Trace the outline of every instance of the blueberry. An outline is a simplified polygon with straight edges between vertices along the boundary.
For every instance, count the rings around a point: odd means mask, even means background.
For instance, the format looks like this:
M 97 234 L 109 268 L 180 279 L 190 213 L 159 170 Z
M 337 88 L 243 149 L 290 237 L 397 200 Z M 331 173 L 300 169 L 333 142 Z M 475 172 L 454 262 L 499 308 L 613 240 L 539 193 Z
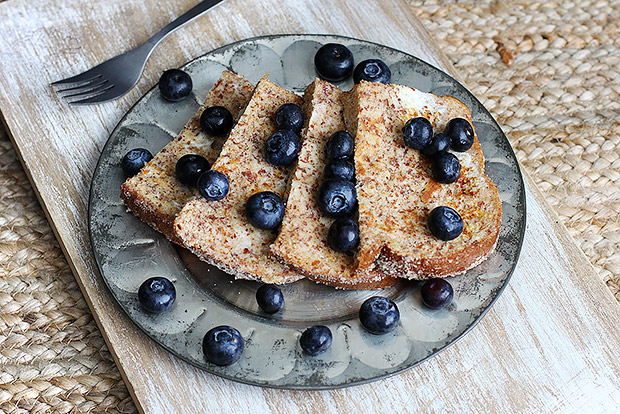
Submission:
M 203 351 L 206 359 L 212 363 L 221 366 L 228 366 L 238 361 L 243 353 L 244 347 L 244 339 L 238 330 L 230 326 L 217 326 L 207 332 L 203 340 Z
M 341 178 L 333 178 L 323 182 L 319 189 L 318 198 L 319 209 L 324 213 L 330 216 L 335 217 L 347 216 L 356 208 L 356 192 L 354 184 Z
M 433 135 L 433 129 L 429 120 L 423 117 L 417 117 L 408 120 L 402 130 L 404 142 L 409 147 L 416 150 L 421 150 L 427 146 L 431 142 Z
M 454 151 L 465 152 L 472 147 L 474 140 L 474 132 L 472 126 L 466 119 L 460 118 L 456 118 L 449 121 L 445 130 L 445 134 L 449 136 L 451 140 L 451 147 Z
M 424 282 L 421 289 L 421 294 L 423 302 L 427 307 L 434 309 L 440 309 L 450 304 L 453 298 L 453 289 L 450 283 L 443 279 L 439 278 L 433 278 L 435 279 L 430 279 Z
M 398 308 L 394 302 L 386 297 L 375 296 L 368 299 L 360 306 L 359 317 L 361 323 L 365 329 L 374 334 L 384 334 L 390 332 L 395 329 L 399 322 L 400 318 L 400 314 Z
M 448 152 L 444 152 L 435 157 L 432 163 L 432 173 L 435 180 L 441 183 L 447 184 L 455 182 L 459 178 L 461 167 L 459 160 L 454 154 Z
M 271 164 L 278 166 L 288 166 L 296 160 L 301 147 L 301 141 L 297 134 L 292 130 L 288 129 L 289 130 L 279 130 L 272 134 L 265 142 L 265 159 Z
M 305 330 L 300 337 L 300 344 L 303 351 L 307 354 L 313 356 L 317 355 L 327 350 L 332 345 L 332 335 L 331 331 L 328 327 L 321 325 L 315 325 Z
M 216 170 L 208 170 L 199 177 L 197 184 L 198 191 L 201 196 L 210 201 L 217 201 L 223 199 L 228 194 L 229 188 L 229 181 L 226 175 Z
M 272 230 L 278 228 L 283 220 L 285 209 L 284 203 L 278 195 L 269 191 L 254 193 L 246 202 L 245 207 L 245 211 L 246 217 L 251 224 L 258 228 L 266 230 Z
M 233 119 L 231 112 L 226 108 L 222 106 L 212 106 L 205 109 L 200 116 L 200 125 L 203 130 L 210 135 L 219 136 L 227 134 L 232 129 Z
M 349 181 L 354 182 L 355 178 L 355 168 L 353 164 L 346 159 L 338 159 L 330 162 L 325 165 L 324 172 L 324 178 L 329 179 L 339 177 Z
M 350 76 L 353 70 L 354 64 L 354 60 L 352 52 L 345 46 L 341 44 L 330 43 L 324 45 L 316 52 L 314 60 L 316 69 L 320 77 L 328 81 L 335 82 L 339 82 L 344 80 Z
M 425 147 L 421 151 L 423 155 L 429 158 L 432 158 L 442 153 L 447 152 L 450 147 L 451 143 L 451 139 L 447 135 L 443 133 L 437 133 Z
M 355 146 L 353 137 L 346 131 L 338 131 L 333 133 L 328 140 L 326 147 L 326 151 L 328 158 L 333 160 L 338 159 L 344 158 L 348 159 L 352 159 L 354 154 L 354 146 Z
M 355 67 L 353 75 L 354 82 L 357 84 L 362 80 L 372 82 L 376 82 L 389 84 L 391 80 L 391 72 L 389 68 L 382 60 L 376 59 L 369 59 L 361 62 Z
M 154 157 L 147 149 L 141 148 L 137 148 L 131 150 L 125 154 L 121 161 L 121 167 L 126 177 L 131 177 L 137 174 L 144 165 Z
M 179 159 L 176 164 L 175 169 L 176 176 L 181 183 L 191 186 L 196 186 L 199 178 L 204 172 L 210 169 L 210 163 L 203 157 L 196 154 L 186 154 Z
M 275 113 L 274 120 L 275 125 L 278 130 L 289 129 L 299 133 L 303 126 L 303 112 L 301 108 L 297 105 L 293 103 L 287 103 L 282 105 L 277 109 Z
M 193 86 L 192 80 L 189 74 L 179 69 L 171 69 L 164 72 L 160 78 L 159 83 L 159 89 L 162 95 L 166 100 L 175 102 L 183 99 L 189 95 Z
M 265 312 L 269 314 L 273 314 L 281 310 L 284 305 L 284 297 L 281 291 L 277 286 L 270 284 L 263 284 L 257 289 L 256 296 L 257 302 L 260 308 Z
M 148 279 L 141 284 L 138 291 L 138 300 L 146 311 L 153 313 L 161 313 L 169 309 L 175 301 L 176 295 L 175 287 L 167 278 L 161 277 L 154 277 Z
M 453 240 L 461 234 L 464 226 L 463 221 L 459 214 L 452 208 L 445 206 L 440 206 L 432 210 L 428 218 L 428 225 L 429 229 L 434 236 L 445 241 Z
M 359 226 L 354 220 L 344 217 L 340 217 L 333 222 L 329 229 L 327 239 L 328 244 L 332 250 L 339 252 L 348 252 L 353 250 L 359 245 Z

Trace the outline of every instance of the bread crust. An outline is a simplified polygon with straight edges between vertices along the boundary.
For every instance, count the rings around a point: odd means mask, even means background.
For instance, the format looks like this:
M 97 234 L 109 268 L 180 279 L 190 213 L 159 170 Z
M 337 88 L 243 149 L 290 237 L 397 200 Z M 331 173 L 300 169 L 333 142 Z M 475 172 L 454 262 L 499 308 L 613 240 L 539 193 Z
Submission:
M 477 135 L 471 149 L 464 153 L 454 152 L 461 163 L 461 175 L 454 184 L 440 184 L 432 178 L 430 161 L 418 151 L 407 148 L 402 139 L 402 128 L 408 119 L 421 115 L 430 120 L 435 132 L 442 131 L 449 120 L 458 117 L 467 119 L 471 123 L 471 114 L 466 106 L 456 98 L 448 96 L 440 97 L 403 86 L 362 82 L 344 97 L 347 128 L 356 136 L 355 156 L 361 244 L 357 256 L 356 272 L 365 274 L 376 266 L 387 274 L 413 279 L 422 279 L 460 274 L 480 263 L 493 251 L 497 242 L 501 220 L 501 201 L 496 187 L 484 171 L 484 159 Z M 458 211 L 465 223 L 463 234 L 451 241 L 442 241 L 432 236 L 427 226 L 427 217 L 432 209 L 443 204 Z
M 391 286 L 397 282 L 397 278 L 388 276 L 377 270 L 361 275 L 355 274 L 354 265 L 355 259 L 353 255 L 334 251 L 327 244 L 327 233 L 334 219 L 322 214 L 318 207 L 316 196 L 323 179 L 323 171 L 327 162 L 326 149 L 327 140 L 334 132 L 346 129 L 343 117 L 342 91 L 332 84 L 317 79 L 304 91 L 304 112 L 309 115 L 302 135 L 303 143 L 290 184 L 286 211 L 279 235 L 270 248 L 271 252 L 283 262 L 317 282 L 344 289 L 377 289 Z
M 196 197 L 186 204 L 174 222 L 174 230 L 185 246 L 200 258 L 239 278 L 278 284 L 293 282 L 304 276 L 284 265 L 270 255 L 269 246 L 278 235 L 273 231 L 259 229 L 251 225 L 245 217 L 245 203 L 252 194 L 263 191 L 271 191 L 279 195 L 283 200 L 287 200 L 287 186 L 289 168 L 270 165 L 264 158 L 263 151 L 266 139 L 277 130 L 272 119 L 276 109 L 285 103 L 302 104 L 302 98 L 281 88 L 263 78 L 258 84 L 243 114 L 231 133 L 212 169 L 223 173 L 228 177 L 230 186 L 228 195 L 220 201 L 208 201 L 201 197 Z
M 125 181 L 121 187 L 120 195 L 129 210 L 141 220 L 164 235 L 173 242 L 182 246 L 182 240 L 175 234 L 173 223 L 176 216 L 184 205 L 196 194 L 195 189 L 183 184 L 176 179 L 175 168 L 177 160 L 185 154 L 196 154 L 204 156 L 211 164 L 215 161 L 226 137 L 211 137 L 200 128 L 200 116 L 207 107 L 219 105 L 226 107 L 236 120 L 249 100 L 254 86 L 244 78 L 229 71 L 224 71 L 207 95 L 203 104 L 175 139 L 166 145 L 139 173 Z

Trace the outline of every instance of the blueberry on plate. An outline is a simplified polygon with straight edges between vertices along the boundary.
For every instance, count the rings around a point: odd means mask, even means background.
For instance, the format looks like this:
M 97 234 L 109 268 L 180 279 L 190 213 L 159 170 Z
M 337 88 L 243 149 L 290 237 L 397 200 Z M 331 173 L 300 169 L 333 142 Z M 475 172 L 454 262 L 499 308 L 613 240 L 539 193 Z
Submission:
M 432 163 L 432 173 L 435 180 L 441 183 L 447 184 L 455 182 L 460 176 L 461 165 L 457 157 L 453 154 L 448 152 L 444 152 L 435 157 Z
M 450 147 L 451 143 L 451 139 L 447 135 L 443 133 L 438 133 L 434 135 L 429 144 L 426 145 L 421 151 L 423 155 L 429 158 L 432 158 L 440 154 L 448 151 Z
M 339 82 L 344 80 L 349 77 L 352 73 L 354 65 L 354 58 L 352 53 L 345 45 L 333 43 L 329 43 L 322 46 L 315 54 L 314 61 L 316 69 L 320 77 L 328 81 L 335 82 Z
M 429 120 L 424 117 L 416 117 L 408 120 L 405 124 L 402 130 L 404 142 L 409 147 L 416 150 L 421 150 L 427 146 L 431 142 L 433 135 L 433 129 Z
M 272 134 L 265 142 L 265 158 L 270 164 L 278 166 L 287 166 L 293 163 L 297 159 L 299 151 L 301 150 L 301 141 L 297 134 L 292 130 L 288 129 L 286 130 L 279 130 Z
M 395 329 L 399 322 L 400 318 L 400 313 L 396 304 L 391 300 L 387 298 L 379 296 L 375 296 L 364 301 L 360 308 L 359 315 L 360 322 L 366 330 L 374 334 L 383 334 L 388 333 Z
M 256 296 L 257 302 L 259 306 L 265 313 L 272 314 L 276 313 L 282 309 L 284 305 L 284 297 L 281 290 L 277 286 L 270 284 L 263 284 L 257 289 Z
M 319 189 L 318 198 L 319 209 L 324 213 L 332 217 L 339 217 L 346 216 L 353 212 L 357 204 L 355 186 L 351 182 L 341 178 L 333 178 L 323 182 Z
M 317 355 L 327 350 L 332 345 L 332 335 L 331 331 L 327 326 L 319 325 L 315 325 L 305 330 L 300 337 L 300 345 L 303 351 L 307 354 L 313 356 Z
M 428 218 L 428 226 L 431 233 L 436 237 L 442 240 L 447 241 L 452 240 L 459 236 L 463 232 L 464 224 L 462 218 L 454 209 L 446 206 L 440 206 L 431 211 Z
M 340 217 L 335 220 L 330 227 L 328 232 L 327 241 L 330 248 L 335 251 L 345 253 L 354 250 L 359 244 L 359 226 L 354 220 L 344 217 Z
M 451 303 L 453 298 L 453 289 L 450 283 L 443 279 L 439 278 L 433 278 L 424 282 L 421 289 L 421 294 L 423 302 L 427 307 L 434 309 L 439 309 L 443 308 Z
M 222 106 L 212 106 L 205 109 L 200 116 L 200 123 L 202 130 L 211 135 L 218 136 L 224 135 L 231 131 L 233 120 L 232 115 L 228 109 Z
M 354 154 L 354 140 L 352 136 L 346 131 L 337 131 L 330 136 L 326 145 L 326 152 L 329 159 L 334 160 L 344 158 L 348 159 L 352 159 Z
M 354 182 L 355 178 L 355 168 L 352 162 L 346 159 L 343 158 L 339 159 L 333 160 L 326 164 L 324 170 L 324 178 L 327 179 L 335 178 L 339 177 L 349 181 Z
M 303 126 L 303 112 L 301 108 L 296 104 L 292 103 L 287 103 L 282 105 L 277 109 L 275 113 L 274 120 L 275 125 L 278 130 L 289 129 L 299 133 Z
M 466 119 L 460 118 L 456 118 L 449 121 L 445 130 L 445 134 L 449 136 L 451 140 L 451 147 L 454 151 L 461 152 L 465 152 L 472 147 L 474 140 L 474 132 L 472 126 Z
M 360 62 L 355 68 L 353 74 L 353 79 L 356 84 L 362 80 L 370 82 L 377 82 L 387 84 L 389 84 L 391 80 L 391 72 L 388 66 L 380 59 L 371 59 Z
M 283 220 L 285 209 L 284 203 L 278 195 L 269 191 L 252 194 L 245 203 L 245 211 L 246 217 L 251 224 L 258 228 L 266 230 L 272 230 L 278 228 Z
M 121 161 L 121 167 L 126 177 L 131 177 L 137 174 L 144 165 L 154 157 L 147 149 L 141 148 L 137 148 L 131 150 L 125 154 Z
M 217 201 L 223 199 L 228 194 L 229 188 L 229 181 L 226 175 L 216 170 L 209 170 L 201 174 L 198 180 L 197 185 L 198 191 L 201 196 L 210 201 Z
M 182 70 L 178 69 L 171 69 L 164 72 L 161 76 L 159 82 L 159 87 L 162 97 L 169 101 L 180 101 L 189 95 L 192 90 L 193 84 L 190 75 Z
M 176 297 L 176 291 L 174 286 L 166 277 L 154 277 L 148 279 L 141 284 L 138 291 L 138 299 L 143 308 L 149 312 L 154 313 L 161 313 L 169 309 L 174 304 Z
M 203 340 L 203 351 L 206 359 L 212 363 L 221 366 L 228 366 L 238 361 L 243 353 L 244 347 L 244 339 L 238 330 L 230 326 L 217 326 L 207 332 Z
M 210 164 L 204 157 L 196 154 L 187 154 L 180 157 L 175 166 L 175 173 L 178 180 L 182 183 L 189 186 L 196 186 L 199 178 L 204 172 L 210 169 Z

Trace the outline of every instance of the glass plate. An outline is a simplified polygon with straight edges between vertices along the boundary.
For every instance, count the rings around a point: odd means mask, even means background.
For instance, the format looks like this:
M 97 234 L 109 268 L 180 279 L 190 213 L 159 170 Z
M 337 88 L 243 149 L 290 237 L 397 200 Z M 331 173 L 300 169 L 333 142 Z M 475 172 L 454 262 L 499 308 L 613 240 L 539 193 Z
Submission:
M 233 380 L 261 386 L 296 389 L 326 389 L 368 382 L 403 371 L 434 355 L 457 340 L 477 323 L 504 289 L 517 262 L 525 227 L 525 200 L 523 182 L 515 156 L 508 141 L 493 118 L 475 97 L 451 77 L 431 65 L 398 50 L 356 39 L 324 35 L 277 35 L 243 40 L 208 53 L 186 64 L 183 69 L 192 75 L 194 87 L 191 97 L 178 103 L 164 101 L 156 87 L 146 93 L 117 125 L 104 148 L 92 181 L 89 210 L 89 222 L 92 247 L 102 276 L 113 295 L 130 318 L 148 335 L 178 357 L 211 373 Z M 255 293 L 258 283 L 240 280 L 197 260 L 191 253 L 174 245 L 128 212 L 119 197 L 119 189 L 124 179 L 119 164 L 123 155 L 132 148 L 145 147 L 155 154 L 175 136 L 194 113 L 223 70 L 230 69 L 255 83 L 266 73 L 275 84 L 300 93 L 316 76 L 312 57 L 321 45 L 330 42 L 342 43 L 352 50 L 357 62 L 370 58 L 380 58 L 391 67 L 393 82 L 440 95 L 449 94 L 463 101 L 471 110 L 475 127 L 486 158 L 486 171 L 498 187 L 503 207 L 502 224 L 497 249 L 485 262 L 461 276 L 449 278 L 455 292 L 454 302 L 446 309 L 437 311 L 426 309 L 421 302 L 418 283 L 404 281 L 385 291 L 343 291 L 304 280 L 282 287 L 286 303 L 283 311 L 273 316 L 262 313 L 256 304 Z M 205 362 L 201 345 L 205 332 L 218 325 L 231 325 L 238 329 L 247 341 L 241 360 L 226 368 Z M 361 326 L 357 317 L 358 308 L 364 300 L 377 294 L 393 298 L 401 311 L 401 321 L 397 329 L 386 335 L 370 335 Z M 143 280 L 155 276 L 165 276 L 174 282 L 177 293 L 176 303 L 168 312 L 157 315 L 146 313 L 138 304 L 136 291 Z M 333 345 L 325 353 L 312 357 L 302 354 L 298 340 L 303 329 L 316 324 L 328 325 L 333 333 Z M 338 84 L 344 91 L 352 88 L 352 80 Z

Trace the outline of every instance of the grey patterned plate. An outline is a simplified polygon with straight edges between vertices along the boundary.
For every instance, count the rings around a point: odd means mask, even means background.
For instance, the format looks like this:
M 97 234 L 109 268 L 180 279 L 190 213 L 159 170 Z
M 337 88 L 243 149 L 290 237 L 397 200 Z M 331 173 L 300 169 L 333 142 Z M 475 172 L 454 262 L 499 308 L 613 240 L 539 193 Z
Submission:
M 387 47 L 344 37 L 316 35 L 285 35 L 249 39 L 220 48 L 184 65 L 195 83 L 191 98 L 178 103 L 164 102 L 156 87 L 148 92 L 123 118 L 111 135 L 103 151 L 92 181 L 89 215 L 92 247 L 102 275 L 113 295 L 132 320 L 152 338 L 177 356 L 209 372 L 237 381 L 261 386 L 301 389 L 319 389 L 339 387 L 371 381 L 405 370 L 432 356 L 462 336 L 482 317 L 505 287 L 517 261 L 525 228 L 525 202 L 523 182 L 515 156 L 506 138 L 495 121 L 475 97 L 448 75 L 417 58 Z M 357 61 L 369 58 L 381 58 L 391 67 L 394 83 L 408 85 L 424 91 L 455 96 L 470 107 L 486 159 L 487 172 L 498 186 L 503 205 L 502 225 L 497 249 L 484 263 L 463 275 L 449 279 L 455 290 L 455 299 L 448 309 L 433 311 L 422 306 L 418 284 L 405 281 L 381 293 L 397 301 L 401 314 L 401 323 L 394 332 L 380 336 L 369 334 L 360 325 L 357 315 L 360 303 L 377 292 L 338 290 L 303 280 L 284 287 L 285 310 L 273 317 L 259 311 L 254 296 L 258 283 L 234 280 L 231 276 L 201 262 L 188 252 L 175 246 L 127 211 L 119 198 L 119 188 L 124 179 L 119 164 L 121 157 L 132 148 L 145 147 L 155 154 L 181 130 L 224 69 L 230 69 L 256 83 L 264 74 L 280 86 L 299 92 L 315 78 L 313 55 L 320 45 L 330 42 L 343 43 L 351 49 Z M 236 326 L 247 342 L 241 359 L 230 367 L 218 367 L 205 361 L 201 347 L 202 338 L 208 330 L 218 325 Z M 172 279 L 177 291 L 177 302 L 167 313 L 156 315 L 145 313 L 137 303 L 137 290 L 143 280 L 159 275 Z M 313 358 L 302 354 L 298 342 L 301 331 L 314 324 L 328 325 L 333 333 L 333 344 L 327 352 Z M 353 85 L 350 80 L 338 85 L 345 91 Z

